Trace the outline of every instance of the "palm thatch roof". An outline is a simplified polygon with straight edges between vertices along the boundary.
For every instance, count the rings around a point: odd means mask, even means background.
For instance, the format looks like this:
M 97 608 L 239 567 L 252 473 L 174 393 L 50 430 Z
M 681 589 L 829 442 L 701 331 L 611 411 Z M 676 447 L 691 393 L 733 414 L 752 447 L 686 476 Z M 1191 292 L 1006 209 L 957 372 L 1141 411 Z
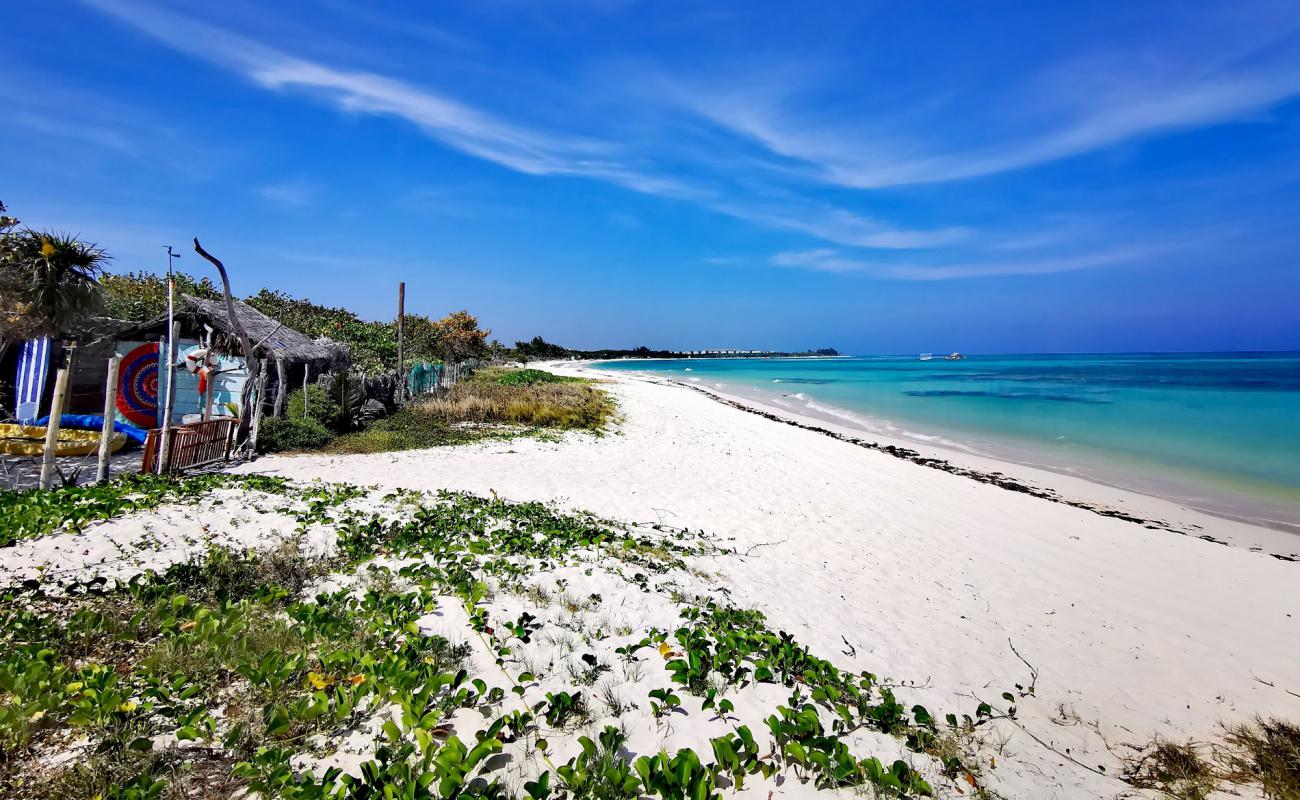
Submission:
M 239 300 L 234 300 L 234 312 L 254 345 L 258 357 L 285 361 L 289 363 L 323 362 L 332 368 L 349 365 L 351 360 L 350 352 L 347 346 L 324 337 L 315 340 L 301 332 L 286 326 Z M 182 294 L 182 310 L 195 316 L 225 336 L 233 346 L 230 351 L 238 354 L 238 331 L 230 319 L 224 300 L 207 300 Z

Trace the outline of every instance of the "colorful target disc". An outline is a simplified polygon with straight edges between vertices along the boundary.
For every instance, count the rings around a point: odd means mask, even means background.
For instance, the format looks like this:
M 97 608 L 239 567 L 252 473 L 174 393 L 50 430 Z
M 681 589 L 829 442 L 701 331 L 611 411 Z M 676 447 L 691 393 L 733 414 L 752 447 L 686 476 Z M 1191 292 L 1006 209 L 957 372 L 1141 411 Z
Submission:
M 142 428 L 153 428 L 157 425 L 159 369 L 158 359 L 159 345 L 155 342 L 140 345 L 124 355 L 120 367 L 116 404 L 118 411 L 130 422 Z

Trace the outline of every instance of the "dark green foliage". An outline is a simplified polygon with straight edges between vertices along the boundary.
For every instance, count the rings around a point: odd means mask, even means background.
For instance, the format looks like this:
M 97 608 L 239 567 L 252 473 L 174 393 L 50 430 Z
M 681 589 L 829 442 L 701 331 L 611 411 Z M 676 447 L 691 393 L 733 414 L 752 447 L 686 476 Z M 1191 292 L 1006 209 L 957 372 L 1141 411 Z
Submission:
M 364 430 L 338 437 L 328 444 L 327 451 L 338 453 L 366 453 L 389 452 L 469 443 L 487 437 L 489 433 L 455 428 L 442 418 L 426 413 L 418 405 L 404 407 L 391 416 L 377 420 Z
M 262 421 L 258 435 L 258 450 L 265 453 L 315 450 L 325 446 L 333 439 L 333 434 L 317 420 L 311 417 L 290 416 L 283 418 L 269 418 Z
M 166 313 L 168 290 L 166 277 L 145 272 L 129 272 L 117 275 L 109 274 L 103 276 L 100 281 L 104 296 L 104 313 L 111 318 L 141 322 L 151 321 Z M 219 300 L 223 298 L 222 292 L 208 276 L 199 279 L 182 272 L 174 272 L 176 296 L 184 294 L 207 300 Z
M 348 345 L 352 352 L 353 365 L 363 372 L 373 372 L 392 368 L 396 361 L 396 331 L 394 323 L 365 321 L 348 309 L 322 306 L 304 298 L 294 297 L 284 292 L 263 289 L 244 300 L 252 307 L 289 327 L 315 338 L 323 336 Z
M 516 341 L 514 351 L 520 360 L 562 359 L 568 357 L 570 353 L 568 349 L 556 344 L 546 342 L 541 336 L 536 336 L 530 341 Z

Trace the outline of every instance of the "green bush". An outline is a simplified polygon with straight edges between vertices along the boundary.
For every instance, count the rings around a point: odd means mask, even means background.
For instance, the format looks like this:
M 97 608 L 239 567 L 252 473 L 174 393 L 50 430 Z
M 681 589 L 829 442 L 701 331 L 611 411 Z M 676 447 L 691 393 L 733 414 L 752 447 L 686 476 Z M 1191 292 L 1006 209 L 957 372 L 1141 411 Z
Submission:
M 334 437 L 322 423 L 314 418 L 291 415 L 285 418 L 271 418 L 263 420 L 258 435 L 258 452 L 268 452 L 298 451 L 319 449 L 329 443 Z
M 314 383 L 306 386 L 307 407 L 306 412 L 307 418 L 315 421 L 328 430 L 336 430 L 340 412 L 339 402 L 324 388 Z M 299 388 L 289 393 L 284 406 L 285 417 L 302 421 L 304 417 L 303 389 Z
M 400 409 L 392 416 L 378 420 L 363 430 L 338 437 L 329 444 L 326 451 L 338 453 L 374 453 L 427 448 L 471 442 L 480 437 L 471 432 L 452 427 L 445 419 L 429 413 L 418 404 Z
M 543 370 L 528 368 L 519 369 L 499 367 L 488 367 L 478 372 L 471 378 L 471 382 L 491 384 L 503 386 L 528 386 L 547 383 L 585 383 L 585 379 L 557 375 Z

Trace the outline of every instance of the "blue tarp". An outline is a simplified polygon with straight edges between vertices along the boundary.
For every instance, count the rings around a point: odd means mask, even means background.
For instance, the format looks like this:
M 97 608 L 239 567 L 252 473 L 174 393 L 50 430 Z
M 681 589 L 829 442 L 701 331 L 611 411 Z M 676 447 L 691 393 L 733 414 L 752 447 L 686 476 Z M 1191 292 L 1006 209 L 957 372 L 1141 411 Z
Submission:
M 102 415 L 68 414 L 63 414 L 60 419 L 60 426 L 66 428 L 89 430 L 102 430 L 104 419 Z M 121 421 L 114 421 L 114 430 L 125 435 L 130 443 L 137 445 L 143 445 L 147 435 L 146 431 L 130 423 Z M 48 415 L 36 421 L 35 426 L 46 426 L 49 422 Z

